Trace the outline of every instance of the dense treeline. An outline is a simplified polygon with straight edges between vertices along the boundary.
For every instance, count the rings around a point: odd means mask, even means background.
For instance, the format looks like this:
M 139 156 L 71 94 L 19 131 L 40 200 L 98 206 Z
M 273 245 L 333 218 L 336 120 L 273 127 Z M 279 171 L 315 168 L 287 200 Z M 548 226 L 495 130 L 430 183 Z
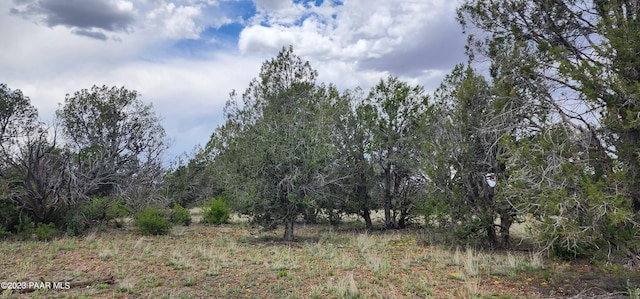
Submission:
M 268 228 L 284 225 L 284 240 L 293 240 L 297 220 L 339 222 L 345 214 L 361 217 L 367 228 L 402 228 L 415 224 L 442 230 L 467 243 L 478 239 L 489 248 L 510 246 L 510 230 L 514 223 L 525 223 L 537 244 L 564 258 L 588 256 L 617 258 L 639 268 L 640 190 L 640 82 L 638 6 L 635 1 L 490 1 L 466 0 L 458 10 L 458 20 L 469 33 L 469 63 L 456 66 L 432 95 L 391 75 L 369 90 L 340 90 L 334 85 L 317 82 L 317 72 L 289 48 L 283 48 L 276 57 L 263 63 L 260 73 L 241 94 L 233 91 L 225 109 L 225 123 L 215 130 L 206 146 L 163 173 L 159 157 L 165 147 L 163 131 L 150 107 L 138 101 L 136 92 L 118 88 L 96 87 L 67 96 L 64 106 L 56 113 L 61 129 L 44 128 L 27 98 L 3 85 L 0 123 L 3 156 L 0 185 L 2 225 L 6 231 L 19 230 L 23 216 L 36 223 L 54 223 L 69 227 L 76 207 L 108 197 L 107 203 L 118 202 L 129 210 L 139 210 L 150 203 L 191 205 L 217 196 L 226 200 L 236 212 L 251 216 L 254 221 Z M 371 213 L 379 210 L 384 212 L 384 223 L 374 223 Z M 486 75 L 473 67 L 478 60 L 489 69 Z M 51 132 L 62 132 L 62 139 Z

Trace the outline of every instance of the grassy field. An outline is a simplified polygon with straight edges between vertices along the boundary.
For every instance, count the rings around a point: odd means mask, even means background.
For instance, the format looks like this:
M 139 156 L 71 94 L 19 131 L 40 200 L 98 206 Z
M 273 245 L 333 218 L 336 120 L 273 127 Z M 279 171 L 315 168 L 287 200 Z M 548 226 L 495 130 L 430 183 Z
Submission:
M 75 287 L 65 290 L 38 290 L 27 294 L 5 290 L 0 297 L 7 298 L 250 298 L 537 298 L 560 297 L 639 298 L 640 273 L 619 267 L 598 267 L 585 263 L 566 263 L 549 260 L 542 255 L 523 251 L 487 252 L 432 244 L 432 234 L 419 230 L 365 232 L 350 225 L 335 227 L 324 225 L 299 225 L 296 229 L 297 242 L 280 242 L 282 231 L 264 232 L 240 221 L 222 226 L 207 226 L 195 223 L 188 227 L 174 227 L 169 235 L 152 237 L 139 235 L 130 229 L 102 229 L 78 238 L 61 237 L 48 242 L 34 241 L 3 241 L 0 245 L 0 282 L 26 282 L 31 281 L 72 282 L 80 284 L 112 275 L 115 280 L 113 284 L 96 282 L 89 286 Z

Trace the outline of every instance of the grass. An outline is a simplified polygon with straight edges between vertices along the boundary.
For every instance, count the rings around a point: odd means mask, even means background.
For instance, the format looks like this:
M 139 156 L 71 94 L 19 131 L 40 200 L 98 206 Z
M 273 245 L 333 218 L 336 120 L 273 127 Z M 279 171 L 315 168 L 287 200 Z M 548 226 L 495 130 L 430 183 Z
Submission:
M 365 232 L 344 227 L 332 227 L 321 225 L 302 225 L 296 229 L 297 242 L 281 242 L 279 231 L 265 232 L 252 228 L 242 220 L 227 225 L 213 226 L 195 223 L 188 227 L 174 228 L 170 234 L 162 236 L 142 236 L 131 230 L 102 230 L 77 238 L 64 237 L 47 242 L 35 241 L 5 241 L 0 244 L 0 281 L 83 281 L 114 274 L 116 285 L 98 284 L 85 288 L 37 291 L 28 295 L 41 298 L 185 298 L 204 297 L 227 298 L 530 298 L 585 294 L 585 290 L 606 290 L 605 285 L 588 285 L 602 276 L 589 273 L 600 270 L 589 265 L 558 263 L 538 254 L 513 251 L 487 252 L 470 248 L 450 248 L 440 245 L 426 245 L 420 241 L 420 233 L 414 230 Z M 611 289 L 625 294 L 637 299 L 640 288 L 625 281 L 638 281 L 639 276 L 624 277 L 623 289 Z M 0 298 L 20 298 L 21 294 L 5 291 Z M 618 282 L 612 278 L 610 286 Z

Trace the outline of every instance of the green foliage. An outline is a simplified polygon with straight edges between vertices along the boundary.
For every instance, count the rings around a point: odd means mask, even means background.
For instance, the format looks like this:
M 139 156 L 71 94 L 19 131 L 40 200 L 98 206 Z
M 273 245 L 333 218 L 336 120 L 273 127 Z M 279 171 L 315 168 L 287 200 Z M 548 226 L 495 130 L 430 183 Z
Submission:
M 277 277 L 280 278 L 284 278 L 288 276 L 288 273 L 284 270 L 279 270 L 277 274 Z
M 35 229 L 34 230 L 35 235 L 37 236 L 39 240 L 44 241 L 49 241 L 54 235 L 58 233 L 58 231 L 54 223 L 42 224 L 44 223 L 39 223 Z
M 30 99 L 22 94 L 21 90 L 11 90 L 5 83 L 0 83 L 0 140 L 3 151 L 12 149 L 16 144 L 15 142 L 17 138 L 23 137 L 28 133 L 35 131 L 39 126 L 37 109 L 31 105 Z M 3 154 L 9 154 L 4 151 Z
M 623 195 L 620 189 L 626 173 L 619 171 L 612 171 L 604 175 L 597 175 L 593 164 L 595 161 L 589 159 L 583 135 L 567 126 L 555 126 L 517 142 L 507 139 L 501 141 L 509 154 L 505 161 L 509 170 L 509 175 L 501 192 L 501 196 L 512 202 L 521 215 L 530 215 L 531 234 L 540 245 L 548 248 L 554 256 L 564 259 L 572 259 L 584 257 L 613 257 L 624 252 L 605 252 L 598 249 L 614 246 L 637 248 L 638 227 L 628 223 L 635 215 L 629 208 L 629 199 Z
M 427 220 L 439 226 L 455 229 L 455 235 L 462 240 L 484 239 L 489 247 L 506 246 L 513 215 L 512 206 L 500 202 L 493 187 L 487 182 L 487 174 L 499 178 L 503 176 L 503 168 L 499 159 L 501 149 L 498 142 L 503 135 L 507 135 L 517 128 L 516 120 L 503 117 L 497 109 L 505 103 L 498 103 L 492 95 L 494 87 L 482 76 L 469 66 L 458 65 L 445 79 L 434 95 L 435 104 L 429 115 L 427 123 L 429 137 L 425 138 L 424 153 L 424 169 L 429 179 L 426 190 L 430 195 L 424 212 Z M 501 228 L 497 229 L 495 218 L 501 218 Z M 503 238 L 500 245 L 499 236 Z
M 514 205 L 517 210 L 533 216 L 535 234 L 543 246 L 547 246 L 559 256 L 574 258 L 600 251 L 602 256 L 613 257 L 619 254 L 631 259 L 635 267 L 640 267 L 638 258 L 640 229 L 640 163 L 638 156 L 640 97 L 640 59 L 638 55 L 640 23 L 635 20 L 640 16 L 635 3 L 626 1 L 498 1 L 465 0 L 458 9 L 458 17 L 463 26 L 480 33 L 469 35 L 468 54 L 485 56 L 491 63 L 491 73 L 497 85 L 513 90 L 512 98 L 517 98 L 511 114 L 529 122 L 527 128 L 514 135 L 506 148 L 507 180 L 498 196 Z
M 19 223 L 14 227 L 16 234 L 19 238 L 24 240 L 31 239 L 33 234 L 35 233 L 36 225 L 30 217 L 25 215 L 21 215 L 20 218 Z
M 184 226 L 188 226 L 190 225 L 192 220 L 190 211 L 180 205 L 176 203 L 173 207 L 170 217 L 170 221 L 175 224 L 183 225 Z
M 158 116 L 154 113 L 152 105 L 143 103 L 136 91 L 116 87 L 94 86 L 89 89 L 83 89 L 65 97 L 65 103 L 55 113 L 65 138 L 69 141 L 69 150 L 72 154 L 73 169 L 77 174 L 72 187 L 82 191 L 79 197 L 84 200 L 90 197 L 121 196 L 127 199 L 127 207 L 137 210 L 149 204 L 150 201 L 158 197 L 156 189 L 162 173 L 161 164 L 161 156 L 166 147 L 165 132 L 160 123 Z
M 230 216 L 230 210 L 227 203 L 224 199 L 216 198 L 212 198 L 209 202 L 202 210 L 202 223 L 206 223 L 219 225 L 225 223 L 229 220 Z
M 109 204 L 105 212 L 105 221 L 114 220 L 116 227 L 121 227 L 124 225 L 119 221 L 123 218 L 129 215 L 129 211 L 124 200 L 120 199 L 115 199 Z
M 215 170 L 208 156 L 208 153 L 203 149 L 198 147 L 188 156 L 181 156 L 177 158 L 163 179 L 163 185 L 165 186 L 168 198 L 172 198 L 177 203 L 185 207 L 191 207 L 196 203 L 205 201 L 216 195 L 221 194 L 223 191 L 219 184 L 219 176 Z
M 8 235 L 16 232 L 15 229 L 18 224 L 19 224 L 20 220 L 20 215 L 16 205 L 8 200 L 0 200 L 0 237 Z
M 146 235 L 161 235 L 166 234 L 169 232 L 171 225 L 169 218 L 166 212 L 157 208 L 153 206 L 147 206 L 146 208 L 136 214 L 134 223 L 139 233 Z
M 423 127 L 425 112 L 430 109 L 428 98 L 424 93 L 424 89 L 421 85 L 412 86 L 396 77 L 390 76 L 371 89 L 363 105 L 356 109 L 370 138 L 366 154 L 371 157 L 371 162 L 377 166 L 377 170 L 380 174 L 377 184 L 381 189 L 382 206 L 385 213 L 385 228 L 404 228 L 415 214 L 421 205 L 420 200 L 424 198 L 423 186 L 424 182 L 420 167 L 420 159 L 424 133 Z
M 75 236 L 82 234 L 87 229 L 94 226 L 106 226 L 112 222 L 115 226 L 119 228 L 123 226 L 122 219 L 129 215 L 129 210 L 123 200 L 119 198 L 107 197 L 94 197 L 89 201 L 83 202 L 75 208 L 70 210 L 65 217 L 66 230 L 68 235 Z
M 316 195 L 324 191 L 328 167 L 333 162 L 334 152 L 331 140 L 331 102 L 337 95 L 335 88 L 316 84 L 317 72 L 293 53 L 293 48 L 283 48 L 276 58 L 263 63 L 258 78 L 253 79 L 240 100 L 234 91 L 225 110 L 227 118 L 226 124 L 215 131 L 206 149 L 215 159 L 215 164 L 229 193 L 234 195 L 234 205 L 240 213 L 252 215 L 254 220 L 265 226 L 285 225 L 284 240 L 293 240 L 293 228 L 296 218 L 315 206 Z

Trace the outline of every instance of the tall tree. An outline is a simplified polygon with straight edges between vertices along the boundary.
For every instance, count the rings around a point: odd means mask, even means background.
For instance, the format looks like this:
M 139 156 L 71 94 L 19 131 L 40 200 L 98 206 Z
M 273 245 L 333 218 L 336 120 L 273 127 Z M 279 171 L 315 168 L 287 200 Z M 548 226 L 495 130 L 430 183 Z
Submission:
M 485 233 L 485 237 L 489 246 L 493 248 L 498 246 L 498 232 L 502 235 L 505 245 L 507 245 L 510 227 L 513 220 L 513 208 L 506 202 L 500 202 L 496 196 L 496 180 L 503 177 L 503 169 L 499 157 L 501 150 L 499 142 L 503 135 L 512 133 L 515 119 L 508 119 L 502 116 L 502 104 L 495 95 L 492 86 L 469 66 L 457 65 L 434 95 L 437 108 L 429 120 L 430 127 L 425 149 L 426 160 L 424 164 L 434 193 L 435 206 L 444 205 L 448 217 L 439 218 L 442 220 L 449 218 L 461 238 L 469 238 L 481 231 Z M 498 218 L 502 219 L 499 225 L 494 221 Z
M 324 114 L 328 93 L 327 88 L 316 85 L 317 72 L 293 53 L 293 48 L 282 48 L 276 58 L 263 63 L 259 77 L 251 81 L 246 91 L 242 95 L 242 104 L 240 104 L 233 93 L 226 109 L 227 121 L 225 125 L 217 130 L 209 144 L 217 148 L 210 150 L 226 175 L 225 185 L 235 195 L 240 211 L 251 215 L 259 222 L 267 226 L 281 224 L 285 226 L 284 240 L 291 241 L 294 237 L 294 225 L 297 217 L 315 205 L 315 201 L 321 187 L 326 184 L 325 169 L 329 164 L 332 145 L 328 138 L 332 130 L 325 125 L 331 120 Z
M 56 136 L 50 137 L 48 131 L 38 120 L 37 110 L 32 106 L 28 97 L 24 96 L 20 90 L 11 91 L 5 84 L 0 84 L 0 177 L 2 188 L 0 195 L 0 201 L 7 205 L 14 206 L 36 223 L 44 223 L 55 222 L 59 225 L 66 208 L 72 205 L 72 200 L 69 195 L 68 156 L 60 149 L 56 147 Z
M 338 97 L 331 97 L 336 99 L 335 103 L 332 105 L 335 129 L 332 134 L 336 157 L 330 168 L 332 180 L 325 197 L 327 201 L 320 206 L 325 209 L 331 220 L 337 220 L 336 213 L 355 214 L 361 217 L 364 221 L 367 229 L 373 229 L 373 224 L 371 216 L 371 211 L 379 209 L 382 205 L 372 194 L 378 182 L 374 170 L 374 164 L 369 155 L 372 139 L 371 130 L 367 128 L 365 119 L 368 115 L 365 108 L 365 96 L 360 88 L 353 90 L 346 90 Z
M 157 193 L 147 189 L 157 185 L 161 171 L 161 156 L 166 147 L 165 132 L 150 104 L 145 104 L 140 100 L 137 92 L 121 87 L 94 86 L 89 90 L 85 89 L 66 96 L 65 103 L 56 113 L 64 134 L 76 155 L 75 160 L 77 164 L 75 175 L 76 187 L 83 196 L 102 196 L 121 195 L 136 199 L 148 196 L 152 197 Z
M 20 90 L 12 90 L 5 84 L 0 84 L 0 145 L 5 155 L 10 155 L 13 151 L 12 147 L 19 143 L 20 138 L 30 134 L 40 127 L 38 119 L 38 113 L 35 107 L 32 106 L 28 97 L 24 96 Z
M 382 192 L 382 201 L 385 214 L 385 227 L 390 228 L 403 228 L 416 208 L 413 201 L 419 197 L 421 188 L 417 187 L 424 181 L 418 166 L 422 140 L 420 136 L 424 112 L 428 107 L 428 99 L 421 86 L 411 86 L 395 77 L 389 77 L 385 80 L 381 80 L 370 92 L 366 100 L 366 105 L 360 108 L 364 120 L 371 131 L 372 141 L 368 153 L 379 168 L 381 173 L 380 185 Z
M 169 168 L 163 179 L 163 184 L 168 198 L 183 206 L 190 206 L 196 203 L 203 202 L 210 199 L 215 196 L 219 195 L 224 191 L 218 182 L 218 177 L 214 163 L 210 160 L 210 156 L 205 149 L 198 146 L 190 156 L 185 155 L 175 160 Z
M 594 170 L 589 179 L 578 187 L 585 189 L 598 190 L 616 190 L 616 196 L 628 199 L 612 201 L 608 204 L 618 203 L 614 208 L 634 212 L 634 217 L 623 217 L 619 225 L 623 227 L 636 227 L 640 216 L 640 160 L 637 155 L 640 144 L 640 62 L 639 7 L 637 1 L 621 0 L 607 1 L 565 0 L 549 1 L 545 0 L 527 1 L 522 0 L 494 1 L 467 0 L 459 9 L 459 19 L 466 28 L 480 29 L 481 33 L 476 35 L 470 34 L 469 54 L 487 56 L 492 62 L 492 74 L 496 78 L 509 78 L 515 90 L 535 94 L 541 105 L 554 110 L 546 120 L 560 120 L 577 130 L 589 142 L 586 148 L 588 168 Z M 634 238 L 610 239 L 609 244 L 619 248 Z M 578 197 L 586 206 L 588 199 L 586 193 Z M 545 133 L 548 128 L 544 126 L 540 131 Z M 604 203 L 608 197 L 601 197 Z
M 534 91 L 550 106 L 554 107 L 558 115 L 575 127 L 592 136 L 593 141 L 590 159 L 598 162 L 594 165 L 600 176 L 610 172 L 613 166 L 610 153 L 618 157 L 629 174 L 625 189 L 636 211 L 640 210 L 640 161 L 637 157 L 637 149 L 640 145 L 639 99 L 640 93 L 640 60 L 636 54 L 640 48 L 638 9 L 637 1 L 588 1 L 584 0 L 558 1 L 474 1 L 465 1 L 459 10 L 459 18 L 466 27 L 473 26 L 482 30 L 487 34 L 470 35 L 472 52 L 489 57 L 493 62 L 494 76 L 516 78 L 517 87 Z M 510 64 L 510 71 L 500 67 L 505 64 Z M 514 48 L 512 52 L 499 50 Z M 505 53 L 518 53 L 508 57 Z

